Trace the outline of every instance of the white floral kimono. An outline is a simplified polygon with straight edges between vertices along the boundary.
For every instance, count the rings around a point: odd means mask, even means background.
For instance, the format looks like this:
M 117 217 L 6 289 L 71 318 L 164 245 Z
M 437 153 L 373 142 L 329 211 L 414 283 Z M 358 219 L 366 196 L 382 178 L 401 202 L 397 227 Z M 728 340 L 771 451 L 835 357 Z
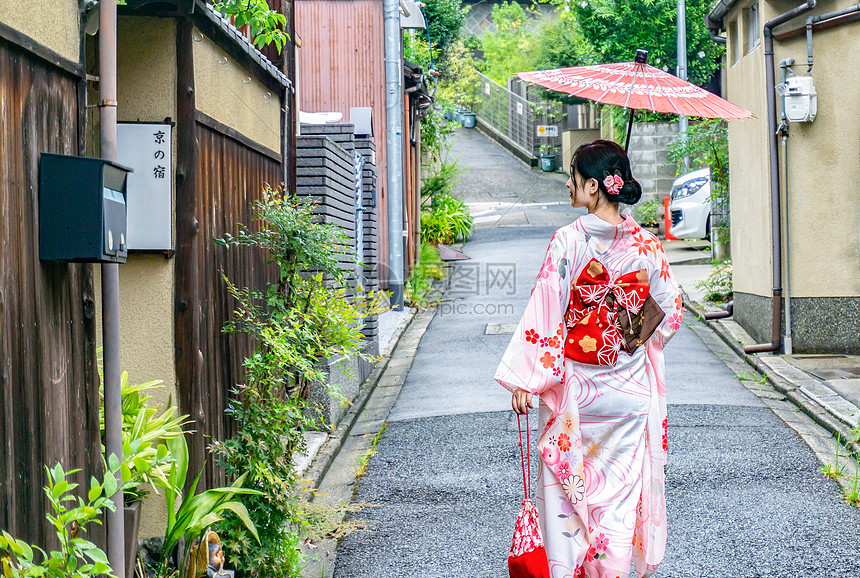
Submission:
M 641 229 L 629 215 L 620 225 L 612 225 L 590 213 L 557 231 L 553 236 L 526 309 L 494 378 L 509 391 L 521 388 L 540 396 L 540 436 L 538 444 L 542 459 L 536 501 L 552 578 L 627 578 L 632 558 L 639 576 L 651 576 L 664 556 L 667 533 L 663 467 L 666 462 L 667 426 L 663 346 L 681 325 L 682 301 L 661 244 L 654 235 Z M 571 287 L 595 259 L 605 268 L 610 285 L 626 274 L 636 271 L 666 315 L 647 343 L 628 354 L 617 337 L 599 342 L 585 337 L 578 344 L 595 353 L 603 360 L 616 358 L 614 365 L 593 365 L 566 358 L 564 345 L 569 333 L 565 316 L 570 305 Z

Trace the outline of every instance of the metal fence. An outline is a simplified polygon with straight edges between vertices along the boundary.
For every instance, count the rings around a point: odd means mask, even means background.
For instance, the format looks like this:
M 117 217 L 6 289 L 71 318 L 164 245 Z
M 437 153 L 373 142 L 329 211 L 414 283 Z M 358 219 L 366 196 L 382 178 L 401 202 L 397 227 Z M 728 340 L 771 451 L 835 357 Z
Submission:
M 515 78 L 508 81 L 509 87 L 503 86 L 485 75 L 479 73 L 479 83 L 474 110 L 480 122 L 510 144 L 532 158 L 545 154 L 560 156 L 562 152 L 562 134 L 565 130 L 598 128 L 594 108 L 587 104 L 565 104 L 557 100 L 549 100 L 544 97 L 545 89 L 521 81 Z
M 534 156 L 536 133 L 535 125 L 528 100 L 514 93 L 495 81 L 484 75 L 479 73 L 479 90 L 474 107 L 478 119 L 524 153 L 530 156 Z

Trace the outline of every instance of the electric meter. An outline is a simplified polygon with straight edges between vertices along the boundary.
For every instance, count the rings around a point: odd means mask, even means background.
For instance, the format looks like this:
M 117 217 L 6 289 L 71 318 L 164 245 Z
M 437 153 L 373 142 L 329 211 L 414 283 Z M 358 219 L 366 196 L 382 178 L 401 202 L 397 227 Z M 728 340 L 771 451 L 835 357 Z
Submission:
M 812 76 L 791 76 L 785 80 L 785 112 L 787 119 L 791 122 L 809 122 L 813 121 L 817 113 L 817 95 Z

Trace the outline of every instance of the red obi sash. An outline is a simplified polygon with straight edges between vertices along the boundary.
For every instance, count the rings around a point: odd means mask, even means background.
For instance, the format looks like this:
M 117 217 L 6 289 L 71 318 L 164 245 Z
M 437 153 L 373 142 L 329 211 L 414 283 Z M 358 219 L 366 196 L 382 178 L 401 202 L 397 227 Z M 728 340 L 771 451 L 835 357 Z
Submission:
M 642 307 L 649 293 L 649 278 L 646 270 L 642 269 L 622 275 L 613 279 L 603 264 L 592 258 L 572 284 L 570 304 L 565 318 L 568 329 L 564 350 L 565 356 L 581 363 L 612 366 L 616 363 L 622 340 L 616 315 L 636 315 Z

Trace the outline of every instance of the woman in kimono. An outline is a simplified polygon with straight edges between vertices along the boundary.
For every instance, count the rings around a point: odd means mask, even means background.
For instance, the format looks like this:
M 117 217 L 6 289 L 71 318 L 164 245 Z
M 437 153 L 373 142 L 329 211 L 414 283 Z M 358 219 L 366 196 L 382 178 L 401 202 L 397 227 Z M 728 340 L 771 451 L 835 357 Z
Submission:
M 513 393 L 512 406 L 517 413 L 527 413 L 533 395 L 540 396 L 539 414 L 541 463 L 536 501 L 551 578 L 627 578 L 632 560 L 639 577 L 652 576 L 663 557 L 666 540 L 666 511 L 664 493 L 667 433 L 663 347 L 682 323 L 682 301 L 660 241 L 617 210 L 619 203 L 633 204 L 639 200 L 642 188 L 633 178 L 626 152 L 614 142 L 599 140 L 579 147 L 571 160 L 570 198 L 574 207 L 586 207 L 589 213 L 554 233 L 526 309 L 496 373 L 496 380 Z M 624 334 L 641 328 L 650 314 L 652 326 L 639 332 L 643 343 L 625 341 Z

